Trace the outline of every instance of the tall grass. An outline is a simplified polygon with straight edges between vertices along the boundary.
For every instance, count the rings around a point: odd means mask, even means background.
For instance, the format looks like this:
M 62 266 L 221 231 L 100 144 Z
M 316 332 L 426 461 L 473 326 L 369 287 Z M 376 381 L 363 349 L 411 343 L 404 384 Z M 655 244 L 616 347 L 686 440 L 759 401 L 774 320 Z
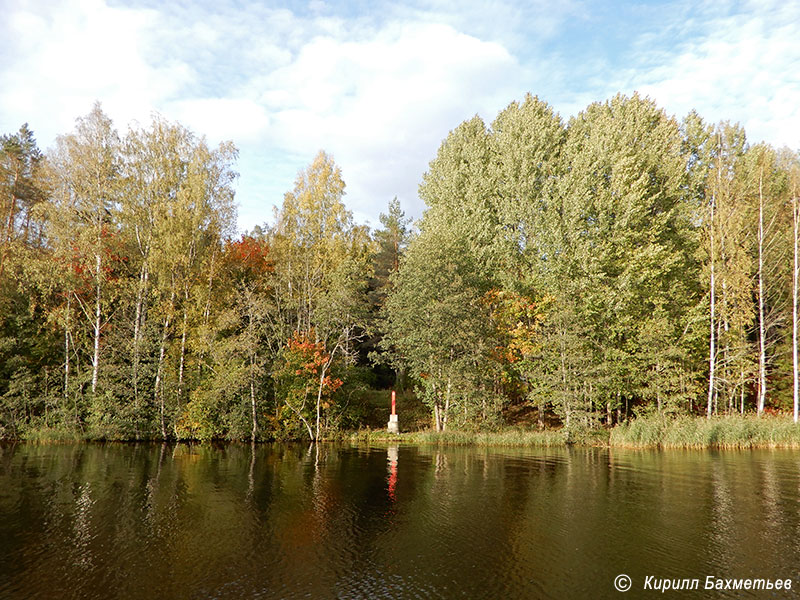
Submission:
M 388 444 L 392 443 L 522 447 L 601 446 L 644 448 L 709 448 L 732 449 L 773 448 L 800 448 L 800 427 L 787 416 L 722 416 L 714 417 L 646 415 L 616 426 L 610 430 L 604 429 L 562 428 L 558 429 L 530 430 L 522 428 L 508 428 L 490 432 L 450 431 L 439 433 L 428 430 L 392 434 L 383 429 L 332 432 L 328 440 L 375 444 Z M 90 436 L 71 428 L 41 428 L 22 432 L 21 438 L 31 443 L 53 443 L 87 441 Z
M 28 443 L 35 444 L 75 443 L 89 440 L 87 436 L 74 428 L 64 426 L 53 428 L 32 428 L 25 431 L 18 438 Z
M 557 429 L 541 430 L 507 429 L 496 432 L 449 431 L 444 433 L 425 431 L 391 434 L 384 430 L 363 430 L 346 434 L 339 439 L 361 443 L 398 443 L 491 446 L 521 446 L 554 447 L 570 445 L 676 449 L 683 448 L 749 449 L 756 448 L 800 448 L 800 425 L 796 425 L 788 416 L 720 416 L 710 419 L 694 416 L 680 416 L 650 415 L 637 418 L 609 429 Z
M 432 431 L 421 431 L 395 434 L 391 434 L 383 430 L 364 430 L 352 433 L 347 437 L 348 441 L 362 443 L 394 443 L 460 445 L 491 446 L 526 446 L 549 447 L 565 446 L 568 442 L 567 435 L 564 429 L 552 430 L 536 430 L 508 429 L 497 432 L 482 432 L 450 431 L 439 433 Z
M 640 417 L 612 429 L 609 440 L 610 446 L 644 448 L 714 448 L 737 449 L 760 448 L 800 448 L 800 425 L 795 424 L 791 418 L 780 416 L 760 416 L 750 415 L 721 416 L 709 418 L 686 416 L 669 417 L 654 415 Z

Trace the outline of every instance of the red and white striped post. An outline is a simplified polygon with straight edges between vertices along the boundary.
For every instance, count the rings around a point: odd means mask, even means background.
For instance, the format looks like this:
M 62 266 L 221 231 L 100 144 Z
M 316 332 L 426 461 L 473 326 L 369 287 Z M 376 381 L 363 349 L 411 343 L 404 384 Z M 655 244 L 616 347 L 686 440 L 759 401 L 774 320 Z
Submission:
M 396 413 L 396 392 L 392 389 L 391 396 L 391 411 L 390 418 L 388 424 L 388 431 L 391 433 L 399 433 L 399 429 L 398 416 Z

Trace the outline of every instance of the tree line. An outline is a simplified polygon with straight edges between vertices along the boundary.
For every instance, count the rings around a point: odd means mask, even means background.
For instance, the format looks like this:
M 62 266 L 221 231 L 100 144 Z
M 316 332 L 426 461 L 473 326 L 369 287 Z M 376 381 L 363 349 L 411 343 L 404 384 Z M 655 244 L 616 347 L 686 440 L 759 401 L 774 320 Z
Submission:
M 133 127 L 122 136 L 98 105 L 45 155 L 40 152 L 28 126 L 2 138 L 2 247 L 0 276 L 0 436 L 13 437 L 39 431 L 111 439 L 254 439 L 308 435 L 314 439 L 335 426 L 356 426 L 346 399 L 372 380 L 358 360 L 368 330 L 371 296 L 381 288 L 380 265 L 387 262 L 380 232 L 371 237 L 366 227 L 356 224 L 343 204 L 344 186 L 340 170 L 329 156 L 321 152 L 288 192 L 272 226 L 236 236 L 234 193 L 236 148 L 229 142 L 214 148 L 182 126 L 156 116 L 147 127 Z
M 428 207 L 387 300 L 387 334 L 381 343 L 398 365 L 406 364 L 433 412 L 437 429 L 500 418 L 507 403 L 521 402 L 537 410 L 540 424 L 552 413 L 564 424 L 610 425 L 636 412 L 729 413 L 793 407 L 797 417 L 798 194 L 800 167 L 796 153 L 762 144 L 748 145 L 742 127 L 727 122 L 709 126 L 694 111 L 679 123 L 648 99 L 635 94 L 592 104 L 566 123 L 545 103 L 530 95 L 500 112 L 489 127 L 478 116 L 461 124 L 444 140 L 419 189 Z
M 727 122 L 709 126 L 694 112 L 678 122 L 646 97 L 617 95 L 564 122 L 547 103 L 531 96 L 507 106 L 489 126 L 476 116 L 455 128 L 445 139 L 419 186 L 428 208 L 413 229 L 395 199 L 375 232 L 355 222 L 343 201 L 345 186 L 339 166 L 323 151 L 301 172 L 269 224 L 237 236 L 234 197 L 236 148 L 229 142 L 214 148 L 181 125 L 158 118 L 120 134 L 98 104 L 44 155 L 27 125 L 0 140 L 0 437 L 26 436 L 37 430 L 111 439 L 267 439 L 277 437 L 322 438 L 332 430 L 363 425 L 360 400 L 370 386 L 409 385 L 430 410 L 435 429 L 501 426 L 512 412 L 531 411 L 540 425 L 609 426 L 642 411 L 712 414 L 795 408 L 798 400 L 797 324 L 800 161 L 794 151 L 747 143 L 743 128 Z

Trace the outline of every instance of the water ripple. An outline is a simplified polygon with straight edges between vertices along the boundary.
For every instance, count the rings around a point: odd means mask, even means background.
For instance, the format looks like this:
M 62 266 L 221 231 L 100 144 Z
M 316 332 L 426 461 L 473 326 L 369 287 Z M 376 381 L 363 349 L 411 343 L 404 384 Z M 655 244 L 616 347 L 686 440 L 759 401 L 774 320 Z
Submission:
M 2 452 L 0 476 L 0 598 L 97 598 L 617 598 L 612 578 L 625 572 L 640 586 L 645 577 L 793 577 L 800 552 L 800 453 L 789 451 L 728 452 L 650 452 L 584 449 L 532 450 L 418 447 L 375 448 L 276 446 L 211 448 L 175 446 L 19 446 Z M 734 597 L 722 590 L 707 597 Z

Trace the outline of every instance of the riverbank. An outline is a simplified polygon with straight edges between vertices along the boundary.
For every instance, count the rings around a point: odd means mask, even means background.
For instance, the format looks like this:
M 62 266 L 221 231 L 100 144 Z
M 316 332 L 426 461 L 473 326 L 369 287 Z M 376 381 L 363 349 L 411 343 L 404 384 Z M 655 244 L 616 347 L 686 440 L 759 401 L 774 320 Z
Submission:
M 329 434 L 324 441 L 376 444 L 386 443 L 462 445 L 508 447 L 562 447 L 566 446 L 635 448 L 644 449 L 719 449 L 800 448 L 800 425 L 794 423 L 790 416 L 756 415 L 717 416 L 710 419 L 698 416 L 678 416 L 650 415 L 640 417 L 610 428 L 563 427 L 542 430 L 512 427 L 490 432 L 450 431 L 439 433 L 428 430 L 411 431 L 394 434 L 382 429 L 363 429 L 356 431 L 342 431 Z M 24 438 L 26 442 L 49 443 L 92 441 L 117 441 L 79 435 L 72 431 L 47 429 L 30 431 Z
M 345 440 L 362 443 L 392 443 L 429 444 L 495 446 L 559 447 L 568 445 L 652 449 L 739 449 L 772 448 L 800 448 L 800 426 L 786 416 L 717 416 L 710 419 L 697 416 L 683 416 L 671 417 L 655 415 L 637 418 L 609 429 L 564 428 L 540 430 L 509 429 L 496 432 L 475 432 L 453 431 L 441 433 L 426 431 L 391 434 L 383 430 L 366 430 L 344 435 Z
M 497 432 L 481 432 L 449 431 L 438 433 L 434 431 L 419 431 L 394 434 L 383 430 L 363 430 L 344 434 L 341 439 L 354 443 L 388 443 L 425 444 L 501 446 L 562 447 L 568 444 L 568 433 L 563 429 L 530 430 L 510 429 Z M 605 432 L 598 432 L 606 436 Z

